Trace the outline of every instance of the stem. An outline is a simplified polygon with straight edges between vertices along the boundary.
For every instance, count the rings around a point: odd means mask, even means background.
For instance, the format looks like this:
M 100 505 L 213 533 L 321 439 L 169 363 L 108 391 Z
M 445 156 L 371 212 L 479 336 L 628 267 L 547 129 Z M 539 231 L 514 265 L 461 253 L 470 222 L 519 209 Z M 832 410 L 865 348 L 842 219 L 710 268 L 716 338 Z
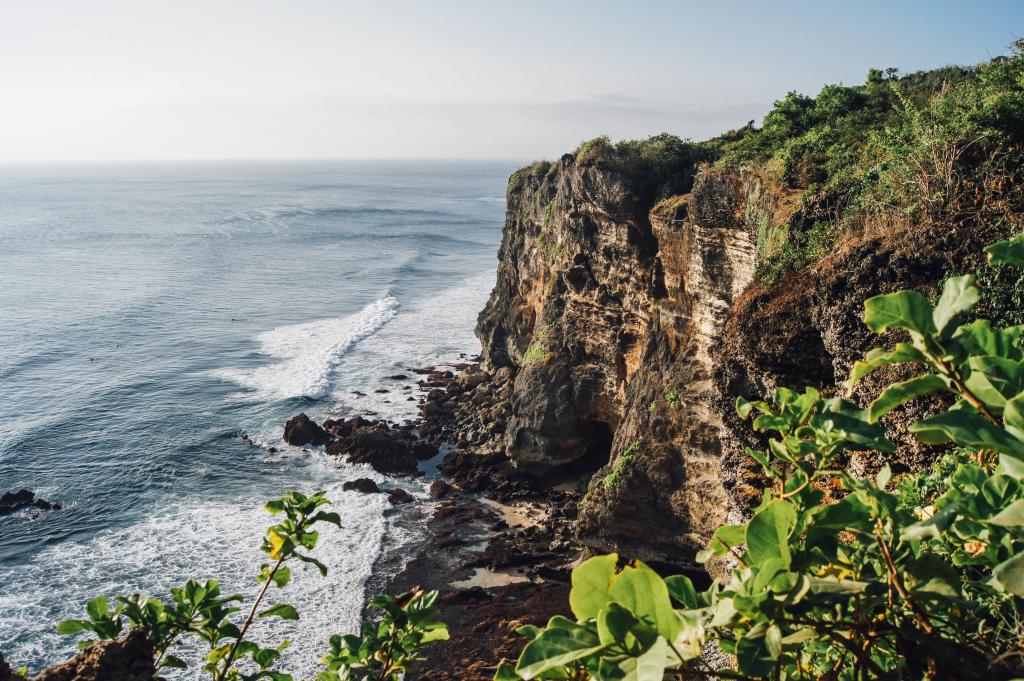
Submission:
M 283 554 L 277 560 L 264 583 L 261 590 L 240 630 L 239 636 L 236 639 L 224 661 L 224 666 L 219 676 L 216 677 L 216 681 L 223 681 L 235 658 L 239 645 L 244 639 L 246 633 L 255 618 L 257 610 L 269 587 L 276 573 L 286 558 Z
M 876 531 L 876 539 L 888 572 L 891 583 L 914 616 L 918 623 L 925 632 L 931 636 L 936 631 L 924 613 L 920 611 L 903 584 L 888 547 L 882 536 L 880 525 Z

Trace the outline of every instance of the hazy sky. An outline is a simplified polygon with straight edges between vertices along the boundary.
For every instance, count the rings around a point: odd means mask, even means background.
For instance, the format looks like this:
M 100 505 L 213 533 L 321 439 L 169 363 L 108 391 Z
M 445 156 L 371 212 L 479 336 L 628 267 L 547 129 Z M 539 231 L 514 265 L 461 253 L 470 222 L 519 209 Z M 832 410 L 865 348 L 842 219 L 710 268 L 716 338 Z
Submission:
M 404 2 L 327 0 L 0 0 L 0 161 L 292 158 L 551 158 L 600 133 L 623 139 L 666 131 L 701 139 L 761 117 L 773 100 L 794 89 L 813 95 L 826 82 L 861 83 L 868 68 L 893 66 L 908 71 L 954 63 L 974 63 L 1003 52 L 1016 35 L 1024 35 L 1024 1 L 733 1 L 621 2 L 445 1 Z

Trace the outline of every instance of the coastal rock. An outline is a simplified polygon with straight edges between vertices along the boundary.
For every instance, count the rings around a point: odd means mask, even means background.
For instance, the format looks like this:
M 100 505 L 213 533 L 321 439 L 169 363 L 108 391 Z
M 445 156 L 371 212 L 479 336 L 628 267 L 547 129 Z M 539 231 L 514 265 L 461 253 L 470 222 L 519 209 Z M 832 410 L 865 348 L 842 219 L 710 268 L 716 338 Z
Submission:
M 331 455 L 342 455 L 354 463 L 366 463 L 379 472 L 388 474 L 411 475 L 417 473 L 417 462 L 419 458 L 429 458 L 436 452 L 431 446 L 418 442 L 409 430 L 397 427 L 393 428 L 384 422 L 367 420 L 361 417 L 356 417 L 343 421 L 325 421 L 326 430 L 335 438 L 326 448 L 326 452 Z
M 596 552 L 613 551 L 650 561 L 688 565 L 720 524 L 740 521 L 759 498 L 765 480 L 743 449 L 760 444 L 749 425 L 735 417 L 735 397 L 765 399 L 779 385 L 839 390 L 854 360 L 878 343 L 861 322 L 866 297 L 907 287 L 933 294 L 946 272 L 971 270 L 980 262 L 981 246 L 998 238 L 998 230 L 983 226 L 894 228 L 885 234 L 850 234 L 810 270 L 765 285 L 755 280 L 760 233 L 787 224 L 796 232 L 814 223 L 814 208 L 800 205 L 801 190 L 754 172 L 691 167 L 692 183 L 677 182 L 684 192 L 657 202 L 651 172 L 606 155 L 582 153 L 521 169 L 511 178 L 496 284 L 476 327 L 483 349 L 481 367 L 492 379 L 462 394 L 432 396 L 423 409 L 425 434 L 471 450 L 454 468 L 460 489 L 499 489 L 515 476 L 474 471 L 510 461 L 517 471 L 544 480 L 572 465 L 588 471 L 591 481 L 575 522 L 579 540 Z M 906 424 L 939 405 L 924 401 L 886 419 L 902 445 L 891 463 L 911 469 L 921 468 L 935 453 L 906 436 Z M 867 474 L 883 464 L 882 456 L 862 461 L 853 455 L 850 470 Z M 882 377 L 862 383 L 854 397 L 866 405 Z
M 405 490 L 400 488 L 395 488 L 386 491 L 389 501 L 393 505 L 399 505 L 415 502 L 415 497 Z
M 42 510 L 56 510 L 63 507 L 59 504 L 55 503 L 36 497 L 32 491 L 24 489 L 14 492 L 6 492 L 0 496 L 0 515 L 4 515 L 12 513 L 16 511 L 28 508 L 34 508 Z
M 381 491 L 374 480 L 367 478 L 360 478 L 350 481 L 346 481 L 342 486 L 343 490 L 348 491 L 353 490 L 364 494 L 379 493 Z
M 90 646 L 66 663 L 45 671 L 32 681 L 150 681 L 155 675 L 153 648 L 152 644 L 142 629 L 134 629 L 125 637 L 119 640 L 105 641 Z
M 447 482 L 443 480 L 436 480 L 429 486 L 429 493 L 431 497 L 437 499 L 442 498 L 447 495 L 451 488 Z
M 290 419 L 285 425 L 284 432 L 284 439 L 288 444 L 301 447 L 309 445 L 320 446 L 327 444 L 330 438 L 327 432 L 320 426 L 311 420 L 304 412 Z

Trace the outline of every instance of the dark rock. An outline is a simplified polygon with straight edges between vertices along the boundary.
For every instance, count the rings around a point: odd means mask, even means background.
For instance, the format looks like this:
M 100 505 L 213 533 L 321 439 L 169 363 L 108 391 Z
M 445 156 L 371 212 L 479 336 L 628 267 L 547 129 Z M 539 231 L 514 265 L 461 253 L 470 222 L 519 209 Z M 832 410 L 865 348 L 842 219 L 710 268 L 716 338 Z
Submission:
M 386 491 L 390 502 L 393 505 L 397 505 L 411 503 L 415 501 L 415 497 L 403 489 L 399 488 L 395 488 Z
M 385 378 L 392 380 L 407 380 L 409 377 L 405 374 L 393 374 L 395 375 L 390 375 Z
M 288 444 L 295 446 L 321 446 L 327 444 L 330 440 L 329 434 L 320 426 L 314 422 L 305 414 L 301 413 L 291 419 L 285 424 L 284 439 Z
M 409 367 L 408 370 L 413 373 L 420 375 L 427 375 L 432 373 L 436 371 L 435 367 L 427 367 L 421 368 Z
M 155 675 L 153 646 L 142 629 L 135 629 L 122 639 L 102 642 L 89 646 L 68 662 L 48 670 L 35 677 L 33 681 L 151 681 Z
M 437 480 L 430 484 L 429 493 L 434 498 L 442 498 L 447 495 L 451 488 L 449 484 L 444 480 Z
M 374 480 L 367 478 L 358 478 L 358 479 L 347 481 L 342 485 L 342 489 L 347 491 L 352 490 L 365 494 L 378 493 L 381 491 Z
M 14 492 L 7 492 L 0 496 L 0 515 L 6 515 L 22 509 L 33 508 L 44 510 L 58 510 L 63 507 L 59 504 L 55 503 L 36 497 L 32 491 L 25 489 Z

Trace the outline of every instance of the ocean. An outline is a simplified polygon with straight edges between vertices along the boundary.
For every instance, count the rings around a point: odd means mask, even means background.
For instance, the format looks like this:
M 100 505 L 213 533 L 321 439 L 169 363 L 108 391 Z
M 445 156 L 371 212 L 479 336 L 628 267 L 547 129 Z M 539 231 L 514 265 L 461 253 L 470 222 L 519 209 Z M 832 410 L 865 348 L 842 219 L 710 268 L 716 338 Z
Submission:
M 358 413 L 401 422 L 416 415 L 414 380 L 386 380 L 409 367 L 453 363 L 480 350 L 472 329 L 493 284 L 507 177 L 517 164 L 484 162 L 271 162 L 0 167 L 0 492 L 27 488 L 64 508 L 0 517 L 0 650 L 11 663 L 37 672 L 74 655 L 75 642 L 54 632 L 60 619 L 81 617 L 89 597 L 142 591 L 161 596 L 189 577 L 219 579 L 224 591 L 255 594 L 261 532 L 272 520 L 261 505 L 289 489 L 326 491 L 344 527 L 324 530 L 315 554 L 330 567 L 327 579 L 306 568 L 274 600 L 295 603 L 301 620 L 256 632 L 265 641 L 292 640 L 280 667 L 302 679 L 312 677 L 330 634 L 355 631 L 375 562 L 385 547 L 398 551 L 417 540 L 417 517 L 425 517 L 430 504 L 423 479 L 389 479 L 367 468 L 282 444 L 283 422 L 303 410 L 316 419 Z M 421 500 L 410 512 L 392 511 L 384 496 L 341 491 L 342 482 L 359 477 L 405 488 Z M 198 678 L 194 669 L 169 678 Z

